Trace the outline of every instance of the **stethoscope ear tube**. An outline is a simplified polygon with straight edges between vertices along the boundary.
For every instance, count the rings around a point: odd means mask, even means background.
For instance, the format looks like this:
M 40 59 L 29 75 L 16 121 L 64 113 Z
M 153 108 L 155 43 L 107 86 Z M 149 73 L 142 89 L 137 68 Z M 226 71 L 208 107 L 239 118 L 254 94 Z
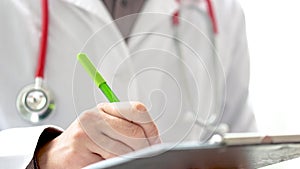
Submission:
M 215 14 L 211 0 L 206 0 L 207 12 L 208 15 L 210 19 L 213 31 L 215 35 L 218 33 L 218 28 Z M 173 12 L 172 18 L 172 22 L 174 26 L 178 26 L 179 25 L 180 9 L 182 5 L 182 1 L 180 0 L 175 0 L 177 3 L 179 7 L 178 8 L 178 9 Z M 197 4 L 192 4 L 195 6 L 197 6 Z

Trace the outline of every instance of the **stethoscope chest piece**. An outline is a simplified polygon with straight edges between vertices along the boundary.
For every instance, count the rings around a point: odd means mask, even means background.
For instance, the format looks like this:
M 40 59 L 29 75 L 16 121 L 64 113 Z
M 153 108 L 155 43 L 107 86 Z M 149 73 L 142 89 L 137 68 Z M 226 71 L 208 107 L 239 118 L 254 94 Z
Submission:
M 35 80 L 35 84 L 32 84 L 27 86 L 22 89 L 18 96 L 17 101 L 17 108 L 22 118 L 32 123 L 38 123 L 46 119 L 53 111 L 55 107 L 53 95 L 52 95 L 51 91 L 42 85 L 42 79 L 40 78 L 36 78 Z

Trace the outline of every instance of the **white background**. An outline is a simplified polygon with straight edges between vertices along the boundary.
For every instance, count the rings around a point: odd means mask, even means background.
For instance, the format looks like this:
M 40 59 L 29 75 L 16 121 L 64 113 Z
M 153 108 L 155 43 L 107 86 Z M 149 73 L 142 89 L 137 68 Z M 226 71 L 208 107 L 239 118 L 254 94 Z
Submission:
M 266 133 L 289 134 L 287 133 L 300 134 L 300 1 L 296 0 L 239 0 L 245 12 L 247 32 L 250 52 L 251 64 L 250 95 L 252 101 L 252 105 L 256 116 L 260 132 Z M 263 169 L 290 169 L 299 168 L 300 162 L 300 157 L 298 159 L 281 163 L 271 166 L 266 167 Z
M 239 0 L 245 12 L 247 32 L 249 45 L 251 64 L 250 95 L 254 111 L 257 119 L 259 130 L 268 133 L 300 133 L 300 1 L 296 0 Z

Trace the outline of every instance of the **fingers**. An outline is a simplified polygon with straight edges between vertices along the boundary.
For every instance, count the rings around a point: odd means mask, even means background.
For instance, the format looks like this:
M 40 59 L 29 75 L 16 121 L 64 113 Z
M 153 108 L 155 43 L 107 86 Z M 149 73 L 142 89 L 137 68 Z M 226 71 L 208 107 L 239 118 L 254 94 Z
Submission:
M 160 142 L 157 128 L 152 120 L 143 104 L 136 102 L 126 102 L 128 103 L 105 104 L 100 105 L 96 108 L 87 111 L 81 114 L 79 118 L 75 121 L 59 136 L 46 145 L 39 153 L 39 163 L 50 168 L 65 168 L 65 166 L 69 166 L 71 168 L 83 167 L 94 162 L 122 155 Z
M 105 122 L 102 125 L 106 127 L 103 127 L 103 133 L 110 137 L 120 141 L 136 150 L 146 147 L 150 146 L 142 128 L 138 125 L 134 123 L 132 123 L 126 120 L 113 116 L 110 115 L 101 111 L 99 113 Z
M 147 111 L 144 105 L 140 103 L 136 102 L 127 102 L 125 103 L 106 103 L 98 105 L 98 107 L 87 111 L 82 114 L 79 118 L 79 122 L 80 126 L 86 135 L 89 140 L 88 149 L 93 153 L 98 154 L 105 159 L 115 157 L 121 155 L 155 144 L 160 143 L 160 140 L 157 128 Z
M 128 122 L 128 121 L 108 114 L 103 112 L 96 109 L 92 109 L 87 111 L 80 116 L 79 120 L 81 127 L 92 141 L 101 149 L 96 151 L 97 153 L 106 154 L 102 157 L 107 158 L 113 157 L 115 155 L 120 155 L 149 146 L 148 140 L 144 134 L 143 129 L 139 126 L 133 123 Z
M 90 136 L 89 138 L 92 143 L 91 144 L 87 144 L 89 145 L 88 148 L 90 151 L 91 152 L 101 155 L 101 156 L 103 159 L 107 159 L 119 156 L 130 152 L 134 151 L 132 148 L 125 144 L 117 140 L 115 140 L 106 135 L 101 134 L 100 136 L 99 134 L 99 138 L 93 138 L 92 140 Z M 99 140 L 100 137 L 101 142 L 99 142 L 95 143 L 95 139 Z
M 122 102 L 118 103 L 103 103 L 98 105 L 98 109 L 110 115 L 127 121 L 136 124 L 142 128 L 145 135 L 148 140 L 150 145 L 157 144 L 161 142 L 159 136 L 158 130 L 152 119 L 147 111 L 146 107 L 141 103 L 137 102 Z

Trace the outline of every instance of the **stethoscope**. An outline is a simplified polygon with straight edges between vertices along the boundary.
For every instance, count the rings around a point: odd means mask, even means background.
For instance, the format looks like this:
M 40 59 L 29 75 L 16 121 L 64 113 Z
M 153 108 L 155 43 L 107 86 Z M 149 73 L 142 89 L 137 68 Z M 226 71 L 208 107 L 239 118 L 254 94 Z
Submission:
M 183 59 L 183 55 L 184 55 L 180 45 L 178 41 L 179 37 L 179 30 L 180 18 L 181 10 L 185 7 L 199 11 L 200 10 L 198 6 L 203 0 L 174 0 L 177 2 L 178 8 L 173 12 L 172 17 L 172 23 L 174 27 L 174 39 L 175 37 L 174 43 L 176 47 L 176 49 L 180 59 Z M 229 127 L 227 124 L 223 123 L 218 125 L 216 124 L 218 120 L 219 115 L 218 113 L 214 114 L 213 115 L 211 119 L 207 121 L 203 121 L 195 117 L 195 112 L 194 112 L 189 111 L 185 113 L 185 120 L 189 121 L 194 121 L 196 125 L 197 125 L 206 129 L 205 130 L 210 132 L 221 136 L 229 131 Z M 213 6 L 211 0 L 205 0 L 206 6 L 207 15 L 211 25 L 212 31 L 210 42 L 213 47 L 215 47 L 215 40 L 218 33 L 218 28 L 214 10 L 213 11 Z M 191 92 L 188 87 L 187 89 L 188 99 L 191 99 L 192 99 Z M 217 58 L 216 54 L 214 54 L 213 58 L 215 59 Z M 180 71 L 183 72 L 185 71 L 184 68 Z M 189 100 L 186 102 L 191 103 L 191 100 Z M 184 82 L 185 82 L 189 81 L 185 79 Z M 191 105 L 189 105 L 189 107 L 194 107 Z M 185 76 L 183 75 L 183 77 L 187 77 Z
M 16 101 L 17 108 L 22 118 L 32 123 L 39 123 L 48 118 L 52 113 L 55 108 L 55 104 L 53 95 L 51 91 L 45 86 L 44 81 L 44 73 L 46 60 L 47 42 L 48 37 L 49 17 L 48 0 L 42 0 L 41 3 L 42 18 L 41 16 L 42 24 L 42 28 L 41 33 L 39 54 L 35 76 L 35 83 L 24 87 L 20 92 L 17 98 L 17 103 Z M 207 11 L 211 21 L 214 34 L 217 34 L 217 26 L 212 5 L 211 0 L 206 0 L 207 7 Z M 175 27 L 179 25 L 180 7 L 179 8 L 172 14 L 172 22 Z M 185 0 L 175 0 L 179 5 Z M 189 0 L 194 3 L 198 0 Z
M 16 101 L 17 108 L 22 118 L 32 123 L 39 123 L 47 118 L 53 111 L 55 107 L 54 98 L 51 92 L 44 84 L 44 74 L 46 58 L 47 47 L 48 31 L 49 18 L 48 13 L 49 15 L 48 8 L 48 0 L 41 0 L 42 18 L 42 28 L 41 33 L 40 44 L 39 55 L 37 65 L 35 76 L 35 83 L 24 87 L 20 92 L 17 98 L 17 103 Z
M 188 5 L 192 6 L 194 7 L 198 5 L 202 0 L 175 0 L 177 3 L 179 7 L 178 9 L 173 12 L 172 18 L 172 22 L 174 26 L 178 26 L 179 24 L 180 11 L 180 7 L 185 3 Z M 205 0 L 207 10 L 207 14 L 209 17 L 212 27 L 213 31 L 215 35 L 218 33 L 218 29 L 216 20 L 215 13 L 213 9 L 213 6 L 211 0 Z

